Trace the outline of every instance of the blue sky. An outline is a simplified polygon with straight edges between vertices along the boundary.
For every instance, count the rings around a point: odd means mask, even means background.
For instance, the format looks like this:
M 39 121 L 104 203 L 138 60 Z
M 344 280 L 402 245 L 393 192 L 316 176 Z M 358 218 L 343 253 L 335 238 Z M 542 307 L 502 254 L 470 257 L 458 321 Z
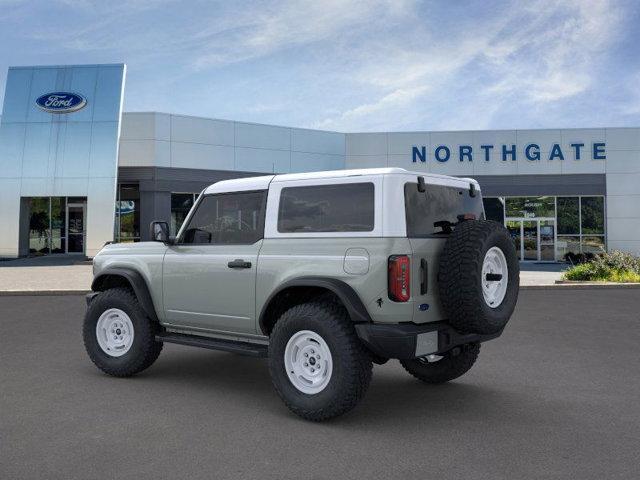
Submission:
M 71 0 L 44 2 L 32 0 L 0 0 L 0 99 L 3 95 L 6 70 L 9 65 L 27 65 L 125 62 L 128 66 L 125 111 L 157 111 L 343 131 L 449 130 L 621 126 L 640 126 L 640 2 L 607 0 L 451 1 L 371 0 L 269 1 L 192 1 L 146 0 L 115 1 Z

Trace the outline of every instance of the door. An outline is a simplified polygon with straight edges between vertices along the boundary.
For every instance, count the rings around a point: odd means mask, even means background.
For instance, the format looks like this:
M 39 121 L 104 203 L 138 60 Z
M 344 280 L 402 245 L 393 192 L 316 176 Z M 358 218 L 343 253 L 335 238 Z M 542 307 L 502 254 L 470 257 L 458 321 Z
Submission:
M 555 246 L 555 220 L 539 220 L 539 233 L 540 255 L 540 261 L 556 261 Z
M 85 221 L 86 217 L 85 212 L 85 204 L 81 203 L 68 203 L 66 211 L 67 237 L 67 253 L 74 253 L 83 254 L 85 251 Z
M 556 256 L 555 249 L 555 219 L 507 219 L 505 225 L 515 243 L 516 250 L 519 260 L 530 261 L 555 261 Z
M 258 256 L 263 239 L 266 191 L 254 191 L 208 195 L 201 198 L 180 233 L 176 243 L 167 250 L 163 266 L 163 294 L 165 315 L 168 323 L 195 331 L 212 331 L 256 334 L 255 287 Z
M 522 222 L 523 230 L 522 238 L 523 252 L 522 258 L 526 261 L 538 261 L 538 222 L 535 220 L 526 220 Z
M 506 227 L 515 245 L 518 260 L 522 260 L 522 222 L 518 220 L 507 220 L 506 223 Z

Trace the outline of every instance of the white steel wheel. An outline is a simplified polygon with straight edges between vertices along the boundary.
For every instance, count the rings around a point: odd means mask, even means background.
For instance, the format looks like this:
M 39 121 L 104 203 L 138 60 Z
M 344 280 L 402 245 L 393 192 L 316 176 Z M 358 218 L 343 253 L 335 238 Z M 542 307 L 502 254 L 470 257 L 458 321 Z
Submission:
M 489 307 L 496 308 L 501 305 L 506 295 L 508 284 L 508 267 L 505 255 L 499 247 L 494 246 L 487 251 L 483 261 L 481 282 L 484 300 Z
M 109 308 L 102 313 L 99 318 L 96 325 L 96 337 L 99 345 L 103 352 L 112 357 L 119 357 L 127 353 L 130 349 L 133 343 L 134 337 L 134 329 L 133 324 L 129 316 L 122 310 L 115 308 Z
M 284 364 L 289 379 L 296 389 L 305 394 L 316 394 L 324 390 L 330 381 L 333 368 L 332 356 L 328 345 L 320 335 L 310 330 L 301 330 L 294 334 L 289 340 L 285 348 L 284 357 Z

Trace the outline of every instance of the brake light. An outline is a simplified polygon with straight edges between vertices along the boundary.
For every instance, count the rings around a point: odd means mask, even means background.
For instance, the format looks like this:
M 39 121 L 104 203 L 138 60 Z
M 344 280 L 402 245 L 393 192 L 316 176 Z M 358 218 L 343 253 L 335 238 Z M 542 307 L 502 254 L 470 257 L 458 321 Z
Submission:
M 395 255 L 388 258 L 388 294 L 390 299 L 397 302 L 405 302 L 409 300 L 410 296 L 410 264 L 409 257 L 405 255 Z

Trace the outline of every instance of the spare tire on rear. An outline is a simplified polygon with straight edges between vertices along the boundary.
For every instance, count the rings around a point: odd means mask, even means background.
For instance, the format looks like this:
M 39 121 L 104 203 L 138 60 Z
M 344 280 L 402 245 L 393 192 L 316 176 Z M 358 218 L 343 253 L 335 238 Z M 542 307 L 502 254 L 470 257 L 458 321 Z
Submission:
M 438 276 L 439 292 L 442 306 L 451 326 L 462 333 L 494 334 L 501 331 L 507 323 L 515 308 L 519 289 L 519 266 L 514 243 L 504 226 L 496 222 L 484 220 L 466 220 L 457 225 L 449 237 L 440 256 Z

